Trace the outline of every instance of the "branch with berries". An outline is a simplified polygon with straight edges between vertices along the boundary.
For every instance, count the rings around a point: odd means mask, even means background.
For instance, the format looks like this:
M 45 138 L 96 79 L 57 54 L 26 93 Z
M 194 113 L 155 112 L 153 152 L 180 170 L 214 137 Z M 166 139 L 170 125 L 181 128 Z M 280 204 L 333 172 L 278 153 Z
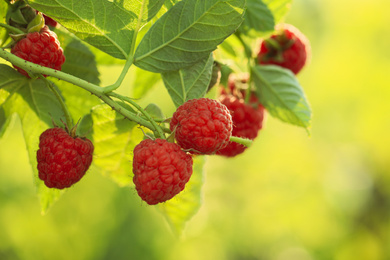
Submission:
M 192 174 L 202 174 L 201 168 L 193 165 L 199 156 L 210 155 L 231 158 L 244 153 L 256 139 L 264 125 L 266 113 L 284 122 L 304 128 L 309 132 L 312 112 L 296 76 L 307 62 L 310 52 L 308 41 L 296 28 L 281 23 L 276 27 L 260 27 L 252 22 L 260 19 L 244 12 L 246 5 L 245 1 L 206 1 L 184 0 L 168 7 L 161 1 L 150 8 L 143 0 L 134 4 L 132 12 L 136 17 L 120 12 L 114 3 L 107 3 L 107 11 L 121 13 L 123 21 L 133 21 L 120 28 L 115 24 L 100 24 L 86 19 L 89 2 L 80 10 L 65 10 L 77 17 L 73 21 L 63 16 L 65 7 L 59 5 L 55 8 L 31 1 L 9 1 L 5 20 L 0 22 L 0 33 L 4 32 L 4 39 L 0 41 L 0 57 L 11 64 L 14 69 L 2 63 L 0 73 L 0 85 L 8 86 L 0 95 L 21 95 L 34 109 L 19 111 L 9 98 L 0 99 L 10 101 L 0 104 L 8 114 L 18 113 L 21 118 L 25 112 L 35 114 L 44 129 L 40 137 L 36 136 L 36 143 L 29 143 L 28 147 L 39 147 L 38 151 L 31 149 L 30 153 L 34 155 L 38 188 L 43 183 L 50 192 L 42 193 L 43 201 L 54 201 L 57 195 L 53 190 L 62 190 L 70 187 L 82 179 L 93 162 L 104 171 L 123 171 L 130 169 L 133 174 L 122 178 L 126 185 L 132 181 L 139 196 L 149 205 L 168 203 L 173 198 L 183 196 L 182 191 L 191 185 Z M 167 118 L 157 106 L 143 108 L 137 100 L 116 90 L 123 87 L 124 78 L 136 67 L 140 74 L 137 78 L 144 84 L 132 86 L 142 90 L 141 99 L 150 88 L 150 82 L 162 82 L 177 110 Z M 122 60 L 123 70 L 114 84 L 102 87 L 98 78 L 97 59 L 95 54 L 104 56 L 104 60 Z M 112 165 L 94 158 L 94 154 L 100 157 L 118 154 L 114 149 L 119 145 L 115 136 L 127 132 L 130 136 L 120 152 L 127 165 L 111 170 Z M 53 105 L 52 127 L 48 126 L 46 112 L 43 104 L 35 101 L 30 104 L 26 100 L 34 100 L 33 94 L 47 97 Z M 276 22 L 271 11 L 267 13 L 269 20 Z M 26 94 L 22 88 L 26 85 L 33 90 Z M 106 19 L 105 14 L 98 13 L 96 19 Z M 73 121 L 78 116 L 83 118 L 76 125 Z M 142 134 L 133 133 L 134 124 L 140 127 L 136 130 Z M 83 95 L 85 91 L 92 93 L 88 97 Z M 78 64 L 84 63 L 90 71 Z M 189 22 L 181 16 L 191 17 Z M 106 140 L 116 140 L 107 145 Z M 99 129 L 106 122 L 108 127 Z M 274 32 L 269 38 L 263 36 Z M 80 72 L 84 69 L 92 74 Z M 65 42 L 65 50 L 60 46 Z M 0 122 L 0 126 L 8 124 Z

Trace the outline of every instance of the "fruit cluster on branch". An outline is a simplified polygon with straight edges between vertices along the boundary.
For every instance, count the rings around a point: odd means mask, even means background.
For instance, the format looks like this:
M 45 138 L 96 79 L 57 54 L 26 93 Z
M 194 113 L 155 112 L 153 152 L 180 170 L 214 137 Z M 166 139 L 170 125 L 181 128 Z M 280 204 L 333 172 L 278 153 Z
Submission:
M 60 189 L 69 188 L 83 178 L 92 163 L 95 149 L 92 141 L 86 137 L 76 135 L 77 127 L 73 124 L 70 113 L 60 93 L 46 77 L 53 76 L 81 87 L 95 95 L 118 113 L 144 127 L 149 132 L 134 148 L 132 161 L 133 181 L 138 194 L 147 204 L 154 205 L 171 199 L 184 190 L 193 172 L 193 157 L 208 155 L 233 157 L 245 152 L 251 142 L 257 138 L 259 131 L 263 128 L 266 111 L 272 108 L 263 88 L 273 80 L 272 75 L 267 83 L 260 72 L 264 65 L 274 65 L 292 71 L 282 74 L 292 78 L 291 73 L 298 74 L 307 62 L 310 53 L 309 40 L 292 25 L 280 24 L 269 38 L 260 38 L 259 52 L 251 50 L 243 38 L 243 32 L 236 27 L 234 36 L 238 37 L 247 57 L 250 75 L 243 76 L 234 72 L 221 62 L 215 61 L 211 52 L 184 65 L 180 65 L 179 70 L 173 72 L 165 68 L 158 71 L 161 66 L 179 66 L 153 57 L 147 57 L 148 51 L 144 50 L 149 43 L 141 46 L 138 56 L 135 47 L 138 32 L 141 27 L 142 16 L 132 35 L 133 40 L 123 71 L 115 84 L 103 87 L 60 71 L 66 59 L 62 48 L 54 29 L 62 26 L 54 20 L 32 8 L 23 1 L 13 1 L 7 14 L 7 24 L 2 24 L 12 39 L 9 45 L 11 55 L 1 48 L 0 56 L 9 60 L 17 71 L 29 80 L 40 80 L 45 82 L 61 105 L 66 121 L 63 127 L 55 126 L 44 131 L 39 138 L 39 148 L 36 153 L 38 177 L 49 188 Z M 167 87 L 175 96 L 183 97 L 176 109 L 172 116 L 167 118 L 157 118 L 151 115 L 131 98 L 123 96 L 115 92 L 122 82 L 128 70 L 133 63 L 142 68 L 160 72 Z M 177 88 L 171 86 L 178 74 L 181 81 L 186 77 L 190 79 L 181 86 L 185 93 L 177 93 Z M 204 84 L 195 98 L 188 98 L 192 95 L 191 88 L 197 84 Z M 206 98 L 205 93 L 211 91 L 213 87 L 217 88 L 216 98 Z M 40 67 L 53 69 L 43 74 Z M 146 35 L 143 40 L 151 42 L 152 36 Z M 199 73 L 199 78 L 191 79 L 192 73 Z M 204 46 L 211 49 L 207 44 L 215 44 L 210 39 Z M 183 7 L 180 1 L 174 8 L 179 9 Z M 226 39 L 232 32 L 228 35 L 217 36 Z M 193 85 L 186 89 L 188 81 Z M 152 27 L 159 28 L 163 22 Z M 154 59 L 157 64 L 148 64 Z M 15 56 L 27 61 L 21 62 Z M 237 16 L 242 19 L 242 12 Z M 178 57 L 186 56 L 176 53 Z M 169 48 L 174 49 L 173 43 Z M 160 51 L 157 46 L 155 52 Z M 163 15 L 162 21 L 167 18 Z

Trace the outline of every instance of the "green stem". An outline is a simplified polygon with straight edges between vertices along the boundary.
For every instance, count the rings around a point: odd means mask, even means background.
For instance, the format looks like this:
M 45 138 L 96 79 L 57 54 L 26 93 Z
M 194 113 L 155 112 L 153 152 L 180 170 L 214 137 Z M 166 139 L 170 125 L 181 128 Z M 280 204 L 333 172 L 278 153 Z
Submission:
M 133 63 L 133 55 L 130 55 L 126 62 L 124 67 L 119 77 L 115 83 L 111 85 L 107 86 L 103 88 L 103 93 L 108 93 L 117 89 L 122 83 L 129 69 Z
M 53 93 L 57 99 L 60 104 L 65 116 L 66 121 L 67 125 L 68 128 L 71 129 L 73 128 L 73 121 L 71 117 L 71 115 L 67 107 L 62 98 L 58 92 L 52 85 L 53 84 L 42 75 L 40 73 L 39 78 L 40 78 L 46 82 L 46 84 L 48 87 Z
M 18 57 L 7 51 L 1 48 L 0 49 L 0 57 L 8 61 L 14 65 L 19 67 L 26 71 L 26 72 L 35 74 L 38 73 L 55 77 L 56 78 L 61 79 L 68 82 L 78 86 L 92 93 L 97 95 L 98 97 L 103 94 L 100 87 L 96 85 L 74 76 L 63 72 L 46 67 L 30 62 Z
M 135 114 L 134 114 L 113 100 L 108 96 L 104 94 L 102 94 L 99 98 L 119 113 L 123 115 L 126 118 L 137 123 L 146 127 L 152 130 L 153 132 L 154 128 L 154 127 L 152 123 L 147 120 L 144 119 Z
M 38 73 L 50 76 L 66 81 L 82 88 L 90 92 L 95 95 L 115 110 L 126 118 L 137 123 L 146 127 L 153 130 L 154 128 L 151 122 L 134 114 L 123 107 L 114 101 L 108 96 L 103 92 L 102 88 L 94 84 L 88 82 L 74 76 L 60 71 L 45 67 L 29 62 L 14 55 L 8 52 L 2 48 L 0 48 L 0 57 L 30 73 L 34 74 Z M 170 133 L 170 129 L 163 129 L 165 132 Z
M 231 136 L 230 139 L 230 141 L 238 143 L 243 145 L 247 147 L 250 147 L 251 146 L 253 141 L 249 139 L 242 138 L 233 136 Z
M 113 91 L 117 89 L 122 83 L 129 69 L 133 63 L 134 61 L 134 54 L 138 32 L 141 26 L 142 16 L 144 12 L 145 1 L 144 4 L 142 4 L 141 9 L 139 13 L 138 21 L 136 27 L 134 31 L 130 49 L 129 56 L 121 73 L 119 77 L 115 83 L 106 87 L 103 88 L 103 93 L 108 93 Z
M 162 129 L 148 113 L 140 106 L 130 98 L 128 97 L 123 96 L 119 94 L 113 92 L 109 94 L 111 96 L 127 102 L 128 103 L 133 106 L 144 115 L 149 122 L 153 125 L 155 134 L 159 137 L 163 139 L 165 139 L 165 137 L 164 133 Z
M 14 33 L 20 34 L 24 34 L 26 33 L 21 30 L 12 26 L 6 24 L 0 23 L 0 27 L 3 27 Z

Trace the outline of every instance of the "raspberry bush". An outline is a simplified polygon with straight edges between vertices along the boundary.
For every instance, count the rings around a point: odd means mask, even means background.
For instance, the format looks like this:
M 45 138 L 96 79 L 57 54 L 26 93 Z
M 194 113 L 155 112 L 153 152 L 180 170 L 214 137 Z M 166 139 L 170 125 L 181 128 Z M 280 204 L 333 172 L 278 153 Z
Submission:
M 224 154 L 224 150 L 232 146 L 239 147 L 238 155 L 251 145 L 262 126 L 265 113 L 284 122 L 304 128 L 309 133 L 311 118 L 311 110 L 303 90 L 293 72 L 279 65 L 265 65 L 257 59 L 261 43 L 276 31 L 275 26 L 281 23 L 288 10 L 288 2 L 277 0 L 182 0 L 107 1 L 99 0 L 91 2 L 79 1 L 75 3 L 65 0 L 0 0 L 0 51 L 0 136 L 4 133 L 15 115 L 21 120 L 25 139 L 34 174 L 34 181 L 44 212 L 73 184 L 92 168 L 123 186 L 131 186 L 145 203 L 157 206 L 178 232 L 184 227 L 184 223 L 194 215 L 200 206 L 205 154 Z M 166 114 L 166 108 L 151 104 L 144 107 L 139 104 L 147 94 L 158 100 L 151 90 L 164 84 L 176 112 Z M 116 81 L 109 85 L 100 84 L 99 65 L 111 66 L 120 64 L 123 68 Z M 246 75 L 247 79 L 233 88 L 228 86 L 228 78 Z M 123 84 L 126 74 L 132 74 L 132 85 Z M 224 95 L 219 98 L 217 93 L 222 86 Z M 104 8 L 104 12 L 92 12 Z M 49 17 L 58 24 L 51 23 Z

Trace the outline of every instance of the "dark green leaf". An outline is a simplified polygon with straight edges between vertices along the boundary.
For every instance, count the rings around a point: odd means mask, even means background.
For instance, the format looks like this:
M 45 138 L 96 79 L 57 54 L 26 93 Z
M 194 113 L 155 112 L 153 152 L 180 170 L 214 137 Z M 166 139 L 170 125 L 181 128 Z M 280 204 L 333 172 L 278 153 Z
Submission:
M 4 115 L 1 117 L 6 119 L 10 117 L 14 114 L 18 115 L 21 121 L 29 157 L 32 167 L 34 175 L 34 181 L 41 204 L 42 210 L 45 213 L 51 205 L 57 200 L 62 193 L 56 189 L 48 189 L 38 177 L 36 154 L 38 147 L 40 134 L 45 130 L 52 127 L 52 119 L 57 121 L 64 116 L 59 103 L 53 94 L 42 79 L 34 80 L 28 79 L 10 67 L 0 63 L 0 109 Z
M 252 69 L 252 79 L 255 85 L 257 95 L 260 101 L 271 115 L 285 122 L 306 128 L 308 132 L 311 125 L 311 110 L 306 98 L 303 90 L 296 78 L 294 74 L 290 71 L 281 67 L 272 65 L 267 65 L 263 66 L 257 66 Z
M 139 44 L 135 53 L 135 60 L 134 64 L 140 68 L 154 72 L 164 72 L 173 71 L 190 66 L 202 59 L 206 58 L 221 42 L 235 31 L 242 22 L 243 10 L 245 6 L 245 0 L 184 0 L 177 3 L 154 24 Z
M 87 114 L 83 116 L 78 123 L 76 134 L 79 136 L 83 136 L 86 137 L 91 140 L 92 143 L 94 143 L 93 136 L 92 137 L 93 131 L 93 123 L 92 116 L 91 114 Z
M 153 118 L 156 119 L 160 119 L 164 118 L 164 115 L 162 111 L 159 106 L 153 103 L 151 103 L 147 105 L 144 110 Z
M 134 1 L 130 0 L 118 1 L 97 0 L 91 1 L 80 1 L 64 0 L 60 1 L 48 0 L 28 0 L 29 4 L 36 9 L 53 18 L 81 39 L 116 58 L 127 59 L 132 46 L 135 31 L 140 29 L 146 23 L 154 17 L 164 3 L 164 0 L 144 0 Z
M 270 32 L 274 30 L 275 23 L 274 18 L 272 13 L 266 4 L 261 0 L 247 0 L 247 8 L 244 17 L 244 21 L 240 28 L 240 31 L 245 34 L 256 37 L 260 36 L 266 32 Z
M 133 149 L 144 137 L 143 132 L 138 128 L 134 122 L 129 121 L 106 105 L 100 105 L 93 108 L 92 111 L 93 130 L 92 137 L 95 148 L 95 153 L 94 164 L 102 174 L 109 177 L 122 186 L 128 186 L 133 185 L 132 178 L 132 165 Z
M 7 116 L 5 112 L 4 107 L 0 106 L 0 138 L 3 137 L 4 134 L 11 122 L 12 121 L 15 114 L 11 115 L 12 116 Z M 0 99 L 2 95 L 0 91 Z
M 231 73 L 233 73 L 233 71 L 229 66 L 222 64 L 221 67 L 221 75 L 220 84 L 226 87 L 228 87 L 228 80 Z
M 174 103 L 177 107 L 184 103 L 186 101 L 192 99 L 199 98 L 203 97 L 206 93 L 210 82 L 212 72 L 213 62 L 213 54 L 211 53 L 208 58 L 204 59 L 197 63 L 192 66 L 176 71 L 168 72 L 161 74 L 165 85 Z
M 172 7 L 178 2 L 181 0 L 165 0 L 164 6 L 166 9 L 170 9 Z
M 181 234 L 185 227 L 185 224 L 197 213 L 202 203 L 202 198 L 201 189 L 203 185 L 204 181 L 204 172 L 205 156 L 198 156 L 194 158 L 193 173 L 190 180 L 186 185 L 185 189 L 180 193 L 170 200 L 166 202 L 159 205 L 158 208 L 162 213 L 168 222 L 175 233 L 179 235 Z
M 85 80 L 89 82 L 97 85 L 100 83 L 99 76 L 99 72 L 98 72 L 94 54 L 90 51 L 88 47 L 81 42 L 77 40 L 73 40 L 68 44 L 64 47 L 64 53 L 66 60 L 62 67 L 61 71 L 67 73 Z

